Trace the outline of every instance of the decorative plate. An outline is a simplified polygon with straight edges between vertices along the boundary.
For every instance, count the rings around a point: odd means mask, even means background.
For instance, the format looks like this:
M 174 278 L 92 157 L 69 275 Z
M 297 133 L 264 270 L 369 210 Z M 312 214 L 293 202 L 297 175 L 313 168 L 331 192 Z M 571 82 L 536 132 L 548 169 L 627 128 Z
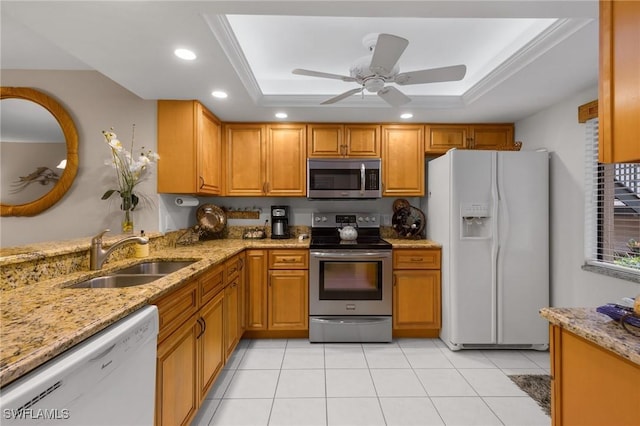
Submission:
M 392 220 L 392 227 L 397 234 L 401 237 L 407 238 L 419 236 L 422 234 L 426 224 L 426 218 L 423 212 L 419 209 L 412 206 L 399 208 L 394 214 Z
M 226 215 L 220 207 L 212 204 L 203 204 L 197 208 L 196 215 L 198 224 L 201 230 L 207 233 L 218 233 L 224 229 L 227 220 Z

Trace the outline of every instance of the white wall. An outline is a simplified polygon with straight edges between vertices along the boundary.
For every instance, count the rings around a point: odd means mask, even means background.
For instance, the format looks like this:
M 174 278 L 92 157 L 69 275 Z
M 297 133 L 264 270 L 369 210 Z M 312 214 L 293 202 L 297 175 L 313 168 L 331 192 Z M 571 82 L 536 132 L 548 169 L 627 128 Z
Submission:
M 551 306 L 573 307 L 578 306 L 598 306 L 608 302 L 618 301 L 622 296 L 634 296 L 640 292 L 640 284 L 581 270 L 584 260 L 584 159 L 585 125 L 578 123 L 577 114 L 578 106 L 598 98 L 597 86 L 594 86 L 577 94 L 566 100 L 534 115 L 515 123 L 516 139 L 523 142 L 523 149 L 530 150 L 545 148 L 551 152 L 550 169 L 551 222 Z
M 36 242 L 63 240 L 92 236 L 102 229 L 109 228 L 115 233 L 120 233 L 120 221 L 121 215 L 117 194 L 107 201 L 99 199 L 106 190 L 117 187 L 115 171 L 103 162 L 111 157 L 101 131 L 112 127 L 127 148 L 131 140 L 132 124 L 136 125 L 135 147 L 156 150 L 156 101 L 143 100 L 99 73 L 92 71 L 44 71 L 2 70 L 1 86 L 30 87 L 43 91 L 55 99 L 65 107 L 75 122 L 79 138 L 79 170 L 74 182 L 67 194 L 56 204 L 44 212 L 32 217 L 0 217 L 0 246 L 9 247 Z M 148 199 L 145 205 L 139 204 L 134 215 L 135 230 L 158 231 L 158 198 L 156 194 L 156 174 L 155 169 L 148 179 L 138 185 L 138 190 Z

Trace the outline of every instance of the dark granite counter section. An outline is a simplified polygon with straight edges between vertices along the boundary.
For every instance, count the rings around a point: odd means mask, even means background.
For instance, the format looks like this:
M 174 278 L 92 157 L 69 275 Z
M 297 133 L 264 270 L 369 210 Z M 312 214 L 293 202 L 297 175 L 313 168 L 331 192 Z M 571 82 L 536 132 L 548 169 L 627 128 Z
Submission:
M 623 329 L 618 322 L 603 314 L 597 312 L 595 308 L 544 308 L 539 311 L 541 316 L 548 320 L 551 324 L 559 326 L 630 361 L 640 366 L 640 337 L 635 336 Z

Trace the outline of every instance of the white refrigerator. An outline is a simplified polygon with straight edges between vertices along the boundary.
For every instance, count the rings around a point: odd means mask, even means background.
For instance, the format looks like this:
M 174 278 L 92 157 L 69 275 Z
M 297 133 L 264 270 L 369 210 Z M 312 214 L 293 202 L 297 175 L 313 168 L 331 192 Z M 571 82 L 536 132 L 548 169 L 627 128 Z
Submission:
M 427 221 L 427 237 L 442 244 L 442 324 L 440 339 L 452 350 L 472 348 L 513 348 L 546 350 L 548 346 L 548 323 L 537 314 L 540 308 L 549 306 L 549 154 L 545 151 L 526 152 L 454 150 L 428 162 L 428 193 L 426 201 Z

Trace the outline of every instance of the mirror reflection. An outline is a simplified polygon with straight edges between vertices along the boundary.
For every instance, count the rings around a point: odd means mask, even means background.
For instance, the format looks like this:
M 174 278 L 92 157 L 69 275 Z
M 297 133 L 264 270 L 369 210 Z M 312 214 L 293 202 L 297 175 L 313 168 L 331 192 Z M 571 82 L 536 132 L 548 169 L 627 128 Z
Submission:
M 5 216 L 32 216 L 44 211 L 60 200 L 72 184 L 78 169 L 78 135 L 73 121 L 67 112 L 56 100 L 44 93 L 34 89 L 21 87 L 0 87 L 0 215 Z
M 59 125 L 53 115 L 42 106 L 27 100 L 19 99 L 2 99 L 0 103 L 0 126 L 2 130 L 0 142 L 0 198 L 4 204 L 25 204 L 43 196 L 53 188 L 58 181 L 66 164 L 66 147 L 65 138 Z

